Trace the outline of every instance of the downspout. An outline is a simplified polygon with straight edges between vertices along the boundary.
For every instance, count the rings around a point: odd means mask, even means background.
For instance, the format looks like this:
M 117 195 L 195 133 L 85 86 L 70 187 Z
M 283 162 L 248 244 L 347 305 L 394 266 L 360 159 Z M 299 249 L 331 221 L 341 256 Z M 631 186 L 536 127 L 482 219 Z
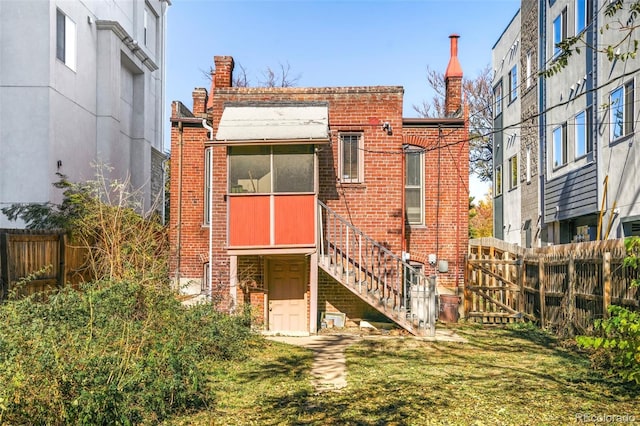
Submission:
M 177 252 L 177 258 L 176 273 L 175 271 L 177 289 L 180 290 L 180 280 L 181 258 L 181 232 L 182 210 L 182 191 L 183 169 L 183 123 L 178 121 L 179 141 L 178 172 L 178 206 L 177 229 L 177 236 L 176 238 L 177 244 L 176 248 Z
M 402 150 L 402 156 L 401 165 L 402 169 L 401 176 L 401 233 L 402 231 L 401 240 L 401 246 L 402 260 L 406 262 L 408 260 L 406 257 L 406 220 L 405 216 L 406 212 L 405 199 L 406 169 L 405 158 L 405 147 L 403 143 Z
M 212 294 L 212 276 L 213 262 L 212 264 L 213 256 L 213 147 L 211 147 L 210 155 L 207 157 L 209 172 L 209 195 L 208 199 L 209 225 L 209 239 L 208 262 L 209 260 L 208 277 L 209 289 Z M 213 142 L 213 127 L 208 125 L 206 119 L 202 119 L 202 126 L 208 131 L 209 135 L 208 140 Z
M 167 170 L 170 159 L 171 158 L 167 156 L 162 162 L 162 198 L 161 213 L 161 217 L 162 225 L 166 225 L 166 196 Z

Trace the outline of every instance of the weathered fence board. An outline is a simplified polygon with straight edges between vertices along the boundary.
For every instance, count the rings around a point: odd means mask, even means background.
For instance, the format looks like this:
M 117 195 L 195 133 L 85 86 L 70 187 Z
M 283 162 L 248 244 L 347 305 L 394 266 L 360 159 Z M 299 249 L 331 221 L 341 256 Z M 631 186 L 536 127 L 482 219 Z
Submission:
M 640 310 L 640 289 L 631 286 L 631 281 L 638 277 L 639 271 L 623 266 L 623 260 L 626 255 L 623 239 L 552 246 L 535 249 L 526 249 L 497 240 L 483 239 L 470 241 L 465 286 L 465 316 L 471 320 L 486 323 L 500 323 L 517 321 L 521 318 L 528 318 L 537 321 L 541 326 L 572 334 L 585 331 L 592 327 L 594 319 L 603 318 L 607 315 L 607 306 L 614 304 Z
M 69 245 L 65 234 L 57 232 L 40 232 L 20 230 L 10 230 L 2 229 L 0 233 L 0 286 L 1 290 L 0 299 L 6 298 L 11 291 L 15 291 L 19 295 L 28 295 L 50 291 L 68 284 L 76 286 L 80 283 L 88 280 L 90 276 L 85 266 L 87 250 Z

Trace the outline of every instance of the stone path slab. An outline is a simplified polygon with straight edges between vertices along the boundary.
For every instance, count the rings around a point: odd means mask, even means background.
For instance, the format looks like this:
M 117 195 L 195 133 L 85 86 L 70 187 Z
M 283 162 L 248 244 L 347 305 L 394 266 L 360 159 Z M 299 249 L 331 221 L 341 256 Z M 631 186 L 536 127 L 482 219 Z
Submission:
M 312 335 L 300 337 L 272 335 L 265 338 L 273 341 L 300 346 L 310 349 L 314 352 L 314 360 L 311 372 L 313 384 L 317 392 L 338 391 L 347 386 L 347 376 L 345 350 L 350 345 L 362 339 L 391 339 L 400 337 L 392 336 L 345 334 L 324 334 L 322 335 Z M 424 337 L 406 337 L 418 340 L 433 341 L 466 342 L 466 340 L 458 335 L 452 330 L 437 330 L 436 336 L 432 338 Z

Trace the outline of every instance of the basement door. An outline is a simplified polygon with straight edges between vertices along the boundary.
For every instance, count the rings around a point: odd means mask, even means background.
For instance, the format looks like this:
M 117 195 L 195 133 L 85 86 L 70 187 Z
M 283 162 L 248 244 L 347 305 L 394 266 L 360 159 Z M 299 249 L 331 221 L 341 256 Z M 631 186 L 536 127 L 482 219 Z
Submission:
M 308 332 L 306 317 L 307 312 L 306 291 L 306 259 L 287 258 L 280 260 L 269 259 L 268 264 L 268 322 L 270 331 L 283 332 Z

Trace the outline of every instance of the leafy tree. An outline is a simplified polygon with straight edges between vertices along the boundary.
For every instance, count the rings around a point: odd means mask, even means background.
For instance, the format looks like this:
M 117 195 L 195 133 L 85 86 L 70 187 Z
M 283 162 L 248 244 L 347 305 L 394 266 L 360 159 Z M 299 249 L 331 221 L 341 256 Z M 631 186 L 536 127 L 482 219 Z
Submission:
M 469 112 L 470 136 L 470 171 L 476 175 L 479 179 L 486 182 L 492 180 L 493 172 L 493 137 L 492 132 L 493 128 L 492 79 L 492 72 L 489 64 L 473 79 L 463 78 L 463 95 L 468 104 Z M 444 74 L 427 67 L 427 82 L 435 93 L 430 101 L 424 101 L 419 105 L 413 105 L 413 109 L 422 117 L 445 117 L 444 103 L 446 91 Z
M 610 19 L 599 30 L 601 35 L 608 31 L 615 31 L 621 35 L 618 41 L 612 44 L 601 46 L 590 45 L 586 39 L 587 33 L 583 32 L 575 36 L 567 37 L 556 45 L 560 50 L 550 65 L 540 73 L 545 78 L 556 74 L 563 70 L 568 64 L 569 59 L 575 54 L 580 54 L 583 48 L 606 54 L 609 61 L 619 60 L 624 61 L 635 58 L 638 52 L 639 42 L 634 33 L 640 25 L 636 23 L 640 12 L 640 0 L 629 1 L 621 0 L 613 0 L 604 5 L 604 16 Z M 628 16 L 622 17 L 624 11 L 628 11 Z
M 471 204 L 474 197 L 470 197 L 469 231 L 470 238 L 474 238 L 489 237 L 493 235 L 493 212 L 492 197 L 488 194 L 476 204 Z

